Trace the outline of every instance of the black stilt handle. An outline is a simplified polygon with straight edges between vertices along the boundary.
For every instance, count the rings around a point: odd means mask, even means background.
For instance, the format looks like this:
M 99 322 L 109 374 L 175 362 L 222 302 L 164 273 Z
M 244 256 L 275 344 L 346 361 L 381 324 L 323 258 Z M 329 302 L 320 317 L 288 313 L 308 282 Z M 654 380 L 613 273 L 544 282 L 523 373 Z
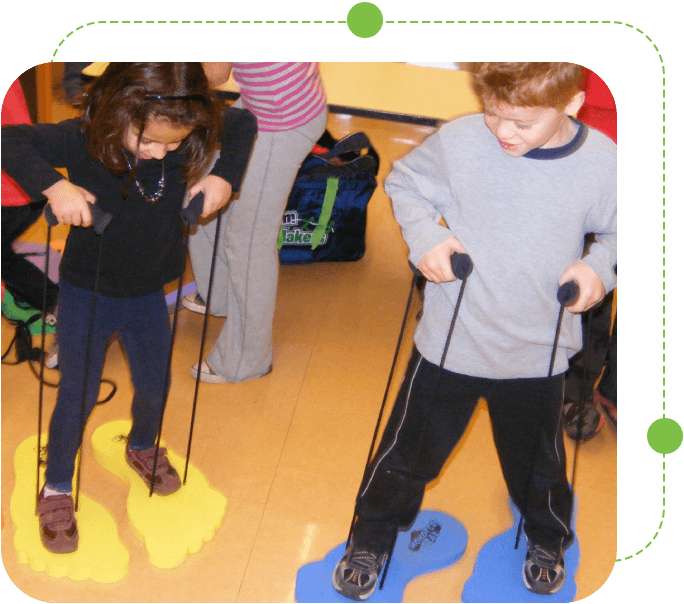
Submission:
M 473 264 L 469 255 L 465 253 L 453 253 L 450 258 L 452 271 L 456 278 L 462 280 L 466 279 L 471 273 L 473 269 Z M 414 264 L 409 261 L 410 268 L 414 275 L 420 278 L 424 278 L 423 274 Z
M 85 358 L 84 379 L 81 402 L 80 419 L 80 437 L 79 446 L 81 448 L 85 422 L 85 409 L 90 358 L 94 320 L 96 305 L 102 253 L 102 239 L 99 248 L 95 281 L 89 324 Z M 102 235 L 111 221 L 113 215 L 102 210 L 97 205 L 89 204 L 93 228 L 97 235 Z M 80 484 L 82 448 L 78 455 L 76 471 L 76 486 L 74 496 L 74 508 L 78 511 Z M 44 210 L 44 216 L 50 228 L 57 226 L 58 221 L 49 203 Z M 48 271 L 47 259 L 49 259 L 49 235 L 46 250 L 46 276 Z M 40 437 L 40 428 L 42 409 L 39 413 L 39 439 Z M 39 442 L 38 460 L 40 464 L 40 440 Z M 43 381 L 41 372 L 41 386 Z
M 579 285 L 574 281 L 568 281 L 560 286 L 557 293 L 558 302 L 563 306 L 570 306 L 574 304 L 579 296 L 580 290 Z
M 559 313 L 555 334 L 550 364 L 548 374 L 549 379 L 552 375 L 557 349 L 563 315 L 565 308 L 574 304 L 579 296 L 580 290 L 579 285 L 574 281 L 569 281 L 559 286 L 557 293 L 557 299 L 561 307 Z M 518 525 L 514 549 L 518 548 L 522 532 L 523 516 L 523 511 L 520 509 L 520 517 Z M 537 450 L 537 456 L 540 454 Z M 536 456 L 535 458 L 535 467 L 536 465 Z
M 420 279 L 420 278 L 425 279 L 425 278 L 423 274 L 413 263 L 409 261 L 408 263 L 411 270 L 414 276 Z
M 171 339 L 167 362 L 164 390 L 164 397 L 157 432 L 151 479 L 150 480 L 149 496 L 153 496 L 160 447 L 163 423 L 163 419 L 169 394 L 172 356 L 177 328 L 178 314 L 181 305 L 182 293 L 182 285 L 183 275 L 181 275 L 178 281 L 176 298 L 171 333 Z M 204 193 L 200 192 L 194 197 L 191 200 L 187 206 L 181 210 L 180 214 L 181 218 L 188 226 L 192 226 L 196 225 L 203 210 L 204 202 Z M 187 258 L 189 239 L 189 232 L 186 230 L 184 241 L 184 258 Z
M 207 296 L 205 301 L 207 311 L 204 317 L 202 332 L 200 342 L 198 365 L 194 394 L 188 441 L 183 479 L 183 484 L 185 484 L 187 479 L 193 434 L 197 407 L 198 393 L 201 375 L 201 369 L 203 357 L 203 352 L 206 340 L 209 314 L 209 308 L 211 308 L 211 301 L 217 256 L 220 239 L 222 212 L 218 211 L 216 218 L 216 234 L 213 247 L 212 258 L 210 267 Z M 193 199 L 197 199 L 198 195 Z
M 110 223 L 113 215 L 102 210 L 97 205 L 89 204 L 92 218 L 92 226 L 96 234 L 101 235 Z M 53 227 L 58 225 L 58 221 L 49 204 L 45 206 L 44 212 L 44 216 L 49 226 Z
M 468 255 L 463 253 L 453 253 L 451 259 L 452 271 L 458 280 L 461 278 L 462 282 L 444 347 L 439 367 L 439 372 L 437 378 L 432 385 L 431 400 L 432 402 L 421 431 L 416 450 L 421 451 L 427 428 L 432 414 L 434 402 L 450 345 L 450 343 L 463 297 L 468 277 L 471 273 L 473 269 L 473 265 L 472 261 Z M 396 541 L 398 528 L 397 522 L 397 530 L 394 531 L 394 539 L 389 554 L 384 566 L 382 578 L 379 587 L 382 590 L 388 571 Z M 407 482 L 406 492 L 408 492 L 416 471 L 416 459 L 412 463 Z M 407 497 L 405 493 L 404 500 L 405 502 Z
M 470 275 L 473 269 L 473 264 L 469 255 L 465 253 L 454 253 L 451 257 L 451 263 L 452 271 L 457 279 L 464 280 Z
M 37 456 L 36 477 L 36 506 L 38 506 L 40 497 L 40 476 L 41 454 L 41 438 L 43 407 L 44 379 L 45 359 L 41 354 L 40 363 L 40 372 L 38 406 Z M 45 263 L 43 279 L 42 315 L 43 319 L 41 327 L 41 350 L 45 352 L 46 321 L 47 313 L 47 294 L 48 276 L 50 268 L 50 251 L 51 227 L 48 227 L 45 249 Z
M 205 195 L 201 192 L 192 198 L 189 204 L 181 210 L 181 219 L 189 226 L 196 226 L 203 211 Z

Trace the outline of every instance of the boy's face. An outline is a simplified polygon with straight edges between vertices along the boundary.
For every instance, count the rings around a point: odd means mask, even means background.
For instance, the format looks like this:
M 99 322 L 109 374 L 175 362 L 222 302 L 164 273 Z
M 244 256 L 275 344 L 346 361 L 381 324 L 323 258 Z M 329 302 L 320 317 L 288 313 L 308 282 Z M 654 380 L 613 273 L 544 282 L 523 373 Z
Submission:
M 513 157 L 519 157 L 534 149 L 559 147 L 569 143 L 574 134 L 573 122 L 569 119 L 569 115 L 566 111 L 545 107 L 518 107 L 490 101 L 484 101 L 484 117 L 485 123 L 489 129 L 496 137 L 504 152 Z
M 192 132 L 191 128 L 173 124 L 166 119 L 150 118 L 146 123 L 144 132 L 140 139 L 139 152 L 139 158 L 145 160 L 154 158 L 160 160 L 165 156 L 167 152 L 176 150 L 187 136 Z M 124 136 L 124 147 L 135 155 L 138 145 L 139 130 L 130 123 Z

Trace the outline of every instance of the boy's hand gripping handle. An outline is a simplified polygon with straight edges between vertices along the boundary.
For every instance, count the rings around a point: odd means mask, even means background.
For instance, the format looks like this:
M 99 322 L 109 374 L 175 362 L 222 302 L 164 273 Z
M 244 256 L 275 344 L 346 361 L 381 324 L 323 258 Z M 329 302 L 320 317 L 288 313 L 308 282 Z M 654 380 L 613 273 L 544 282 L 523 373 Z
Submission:
M 558 302 L 563 306 L 572 306 L 576 301 L 580 292 L 579 285 L 574 281 L 568 281 L 560 286 L 557 293 Z
M 205 196 L 203 192 L 199 192 L 196 196 L 192 198 L 189 204 L 181 210 L 181 219 L 189 226 L 193 226 L 197 224 L 203 211 L 204 201 Z
M 110 223 L 113 215 L 100 209 L 97 205 L 89 204 L 89 208 L 92 216 L 92 227 L 97 235 L 101 235 Z M 44 212 L 44 216 L 49 226 L 53 227 L 58 225 L 58 221 L 49 204 L 45 206 Z
M 473 269 L 473 264 L 469 255 L 464 253 L 453 253 L 451 256 L 451 266 L 454 276 L 458 279 L 463 280 L 469 276 Z M 423 277 L 422 273 L 413 263 L 409 262 L 410 267 L 415 276 L 419 277 Z

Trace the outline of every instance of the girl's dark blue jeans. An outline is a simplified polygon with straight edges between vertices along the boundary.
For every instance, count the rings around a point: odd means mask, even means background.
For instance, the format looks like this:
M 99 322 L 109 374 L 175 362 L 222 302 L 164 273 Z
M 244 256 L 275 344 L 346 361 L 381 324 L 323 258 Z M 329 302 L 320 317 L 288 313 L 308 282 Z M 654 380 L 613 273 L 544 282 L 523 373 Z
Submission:
M 59 344 L 59 364 L 61 375 L 57 401 L 50 423 L 47 450 L 46 484 L 62 492 L 71 490 L 76 455 L 81 444 L 82 430 L 97 400 L 107 346 L 112 336 L 118 334 L 128 360 L 134 391 L 131 413 L 133 422 L 128 445 L 133 449 L 146 449 L 154 446 L 160 417 L 163 410 L 164 384 L 170 346 L 170 328 L 167 307 L 162 290 L 138 298 L 115 298 L 98 294 L 92 338 L 86 399 L 82 406 L 86 351 L 90 319 L 94 294 L 61 281 L 59 295 L 59 319 L 57 323 L 57 336 Z

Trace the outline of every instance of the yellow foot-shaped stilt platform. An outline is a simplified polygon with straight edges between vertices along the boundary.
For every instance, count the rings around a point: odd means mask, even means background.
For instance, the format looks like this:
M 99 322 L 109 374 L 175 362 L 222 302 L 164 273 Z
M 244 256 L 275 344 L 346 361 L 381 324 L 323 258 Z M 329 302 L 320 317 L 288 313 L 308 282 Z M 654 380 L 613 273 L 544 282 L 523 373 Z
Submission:
M 149 495 L 149 489 L 140 476 L 128 466 L 125 457 L 126 438 L 131 428 L 131 421 L 114 421 L 101 426 L 93 433 L 92 444 L 95 457 L 103 466 L 129 483 L 130 489 L 127 501 L 127 511 L 130 524 L 137 537 L 145 544 L 151 564 L 161 568 L 173 568 L 183 563 L 189 554 L 200 550 L 204 542 L 210 541 L 221 524 L 225 513 L 227 501 L 223 495 L 210 487 L 206 479 L 198 469 L 190 463 L 186 483 L 176 492 L 168 496 Z M 169 449 L 167 454 L 171 464 L 182 477 L 186 461 Z
M 67 554 L 55 554 L 48 551 L 41 543 L 38 518 L 35 514 L 36 502 L 36 489 L 37 437 L 33 436 L 24 441 L 17 449 L 14 457 L 15 485 L 10 504 L 11 517 L 15 528 L 14 545 L 20 562 L 31 566 L 34 570 L 47 572 L 54 577 L 67 577 L 77 580 L 92 579 L 99 582 L 108 583 L 120 580 L 126 576 L 129 566 L 129 554 L 118 538 L 116 523 L 108 511 L 81 491 L 76 515 L 79 531 L 79 543 L 77 551 Z M 42 446 L 47 442 L 47 434 L 40 437 Z M 44 482 L 42 466 L 40 484 Z

